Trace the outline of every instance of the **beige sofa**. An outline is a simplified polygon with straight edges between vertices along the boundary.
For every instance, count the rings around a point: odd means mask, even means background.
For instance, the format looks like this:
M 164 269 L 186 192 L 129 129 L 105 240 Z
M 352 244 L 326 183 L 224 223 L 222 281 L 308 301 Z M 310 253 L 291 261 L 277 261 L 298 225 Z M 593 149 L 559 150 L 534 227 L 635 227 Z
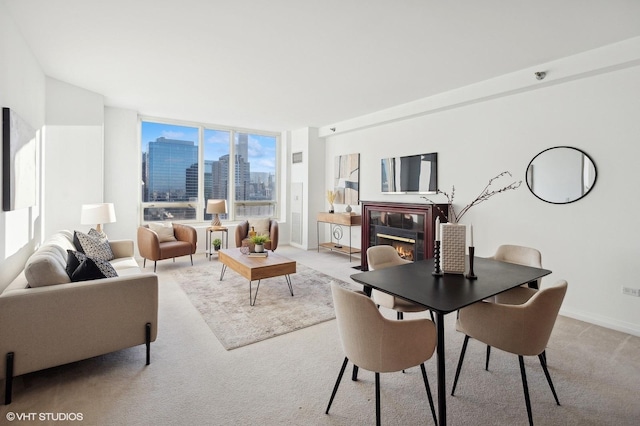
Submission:
M 156 339 L 158 310 L 158 279 L 154 273 L 142 273 L 134 258 L 134 246 L 131 240 L 109 241 L 115 258 L 110 262 L 117 272 L 117 277 L 77 282 L 71 282 L 65 270 L 68 249 L 75 250 L 72 231 L 59 231 L 41 245 L 28 260 L 22 273 L 12 282 L 0 290 L 0 367 L 0 380 L 5 379 L 5 404 L 10 404 L 13 377 L 139 345 L 146 344 L 146 362 L 150 362 L 150 343 Z

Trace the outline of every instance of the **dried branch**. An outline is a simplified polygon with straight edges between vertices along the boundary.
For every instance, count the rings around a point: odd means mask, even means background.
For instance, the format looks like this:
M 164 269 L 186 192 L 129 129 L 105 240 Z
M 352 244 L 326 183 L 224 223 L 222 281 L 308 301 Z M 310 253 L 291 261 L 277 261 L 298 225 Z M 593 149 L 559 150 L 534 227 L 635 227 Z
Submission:
M 470 208 L 478 204 L 487 200 L 497 194 L 510 190 L 514 190 L 521 186 L 522 181 L 515 182 L 515 181 L 497 190 L 489 190 L 494 181 L 506 175 L 512 177 L 511 172 L 505 171 L 490 179 L 488 183 L 477 197 L 457 213 L 453 207 L 453 202 L 455 190 L 455 186 L 452 187 L 451 196 L 444 192 L 437 189 L 436 194 L 442 194 L 446 196 L 449 209 L 449 215 L 447 215 L 451 222 L 458 223 L 463 216 L 468 212 Z M 421 197 L 433 205 L 443 214 L 442 210 L 438 207 L 434 201 L 426 197 Z

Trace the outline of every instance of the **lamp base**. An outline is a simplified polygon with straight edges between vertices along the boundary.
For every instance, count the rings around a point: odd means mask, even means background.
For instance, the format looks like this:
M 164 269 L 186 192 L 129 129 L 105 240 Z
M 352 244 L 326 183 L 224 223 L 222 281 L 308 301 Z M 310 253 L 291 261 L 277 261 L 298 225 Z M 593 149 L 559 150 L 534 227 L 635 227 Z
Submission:
M 216 213 L 214 213 L 212 219 L 211 226 L 214 227 L 219 227 L 222 225 L 218 214 Z

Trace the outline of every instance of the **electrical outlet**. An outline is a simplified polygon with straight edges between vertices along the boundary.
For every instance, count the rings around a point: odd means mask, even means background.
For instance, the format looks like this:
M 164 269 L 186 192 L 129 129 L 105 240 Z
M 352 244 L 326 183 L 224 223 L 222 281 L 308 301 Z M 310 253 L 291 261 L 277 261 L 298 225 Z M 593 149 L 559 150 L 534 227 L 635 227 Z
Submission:
M 622 290 L 623 294 L 631 296 L 640 297 L 640 289 L 628 287 L 622 287 Z

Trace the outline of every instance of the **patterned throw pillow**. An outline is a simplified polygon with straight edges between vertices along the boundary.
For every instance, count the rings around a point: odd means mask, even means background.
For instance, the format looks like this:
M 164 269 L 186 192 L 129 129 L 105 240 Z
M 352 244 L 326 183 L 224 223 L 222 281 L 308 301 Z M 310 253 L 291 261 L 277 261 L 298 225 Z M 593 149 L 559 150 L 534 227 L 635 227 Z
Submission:
M 82 253 L 75 251 L 67 250 L 67 272 L 72 282 L 82 281 L 106 278 L 117 277 L 117 273 L 111 264 L 107 261 L 91 258 Z
M 115 258 L 109 243 L 107 239 L 99 233 L 93 229 L 87 234 L 78 231 L 74 231 L 74 244 L 79 252 L 83 253 L 90 257 L 107 261 L 111 260 Z
M 148 225 L 149 229 L 150 229 L 157 233 L 158 235 L 159 242 L 177 241 L 174 235 L 173 223 L 149 222 Z

